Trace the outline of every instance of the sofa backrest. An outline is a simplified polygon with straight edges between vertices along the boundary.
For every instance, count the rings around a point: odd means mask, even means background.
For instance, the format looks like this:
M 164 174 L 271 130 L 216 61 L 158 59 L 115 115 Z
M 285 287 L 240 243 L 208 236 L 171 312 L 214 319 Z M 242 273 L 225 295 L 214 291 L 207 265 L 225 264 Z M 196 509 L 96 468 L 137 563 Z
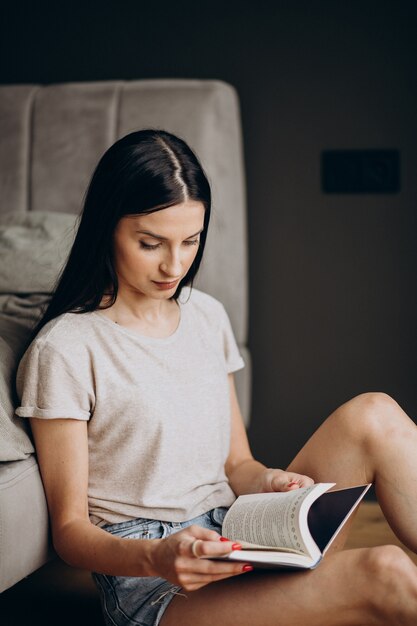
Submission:
M 211 183 L 213 195 L 212 219 L 204 258 L 196 286 L 218 298 L 226 307 L 247 368 L 236 375 L 239 400 L 247 424 L 250 404 L 250 357 L 247 346 L 248 289 L 246 215 L 244 173 L 239 105 L 235 90 L 225 82 L 210 80 L 143 80 L 139 81 L 112 81 L 58 84 L 45 86 L 33 85 L 0 85 L 0 212 L 55 211 L 79 213 L 89 179 L 101 155 L 115 140 L 134 130 L 147 127 L 162 128 L 180 136 L 192 147 L 199 157 Z

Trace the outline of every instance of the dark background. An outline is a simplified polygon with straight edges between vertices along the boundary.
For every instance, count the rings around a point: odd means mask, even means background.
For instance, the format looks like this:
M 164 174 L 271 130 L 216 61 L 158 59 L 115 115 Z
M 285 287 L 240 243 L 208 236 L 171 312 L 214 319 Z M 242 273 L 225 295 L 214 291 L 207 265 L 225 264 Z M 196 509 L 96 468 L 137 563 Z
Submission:
M 268 465 L 285 466 L 307 438 L 333 409 L 355 395 L 368 390 L 390 393 L 414 419 L 417 415 L 416 359 L 417 337 L 417 250 L 416 246 L 417 164 L 417 3 L 413 1 L 333 0 L 232 2 L 162 1 L 156 3 L 128 0 L 96 3 L 86 2 L 11 2 L 1 8 L 0 33 L 0 83 L 32 83 L 153 78 L 215 78 L 229 82 L 237 89 L 241 104 L 247 179 L 250 263 L 250 346 L 253 356 L 253 402 L 250 435 L 254 453 Z M 320 154 L 325 149 L 399 149 L 401 162 L 401 192 L 394 194 L 328 195 L 320 189 Z

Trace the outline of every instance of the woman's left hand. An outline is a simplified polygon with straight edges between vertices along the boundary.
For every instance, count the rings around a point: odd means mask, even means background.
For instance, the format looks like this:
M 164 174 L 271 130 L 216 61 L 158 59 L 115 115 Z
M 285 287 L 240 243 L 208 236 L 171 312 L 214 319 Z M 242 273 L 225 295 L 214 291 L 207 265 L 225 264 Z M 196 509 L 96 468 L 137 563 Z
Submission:
M 314 484 L 314 481 L 310 477 L 292 472 L 287 472 L 283 470 L 270 468 L 271 469 L 266 469 L 261 478 L 261 492 L 284 492 L 298 489 L 304 487 L 308 487 Z

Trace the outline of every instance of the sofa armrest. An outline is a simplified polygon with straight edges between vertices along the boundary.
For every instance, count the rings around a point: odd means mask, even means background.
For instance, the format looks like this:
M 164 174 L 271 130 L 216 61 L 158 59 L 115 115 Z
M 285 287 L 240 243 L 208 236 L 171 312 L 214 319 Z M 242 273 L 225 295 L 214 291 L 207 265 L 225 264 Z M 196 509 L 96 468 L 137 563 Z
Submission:
M 14 462 L 0 462 L 0 593 L 40 567 L 54 556 L 50 537 L 47 505 L 40 474 L 36 458 L 32 455 L 28 459 Z

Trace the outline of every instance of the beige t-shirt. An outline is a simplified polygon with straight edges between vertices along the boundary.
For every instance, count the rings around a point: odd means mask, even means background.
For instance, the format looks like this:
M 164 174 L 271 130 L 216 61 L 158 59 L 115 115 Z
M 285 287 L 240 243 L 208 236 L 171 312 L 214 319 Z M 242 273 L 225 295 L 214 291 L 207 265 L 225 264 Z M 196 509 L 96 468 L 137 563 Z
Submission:
M 141 517 L 178 522 L 188 520 L 217 506 L 230 506 L 235 498 L 224 471 L 230 443 L 230 401 L 227 374 L 244 367 L 225 308 L 212 297 L 197 290 L 184 289 L 180 299 L 180 322 L 175 332 L 167 338 L 148 337 L 118 325 L 98 312 L 80 314 L 66 313 L 51 321 L 44 327 L 26 352 L 19 366 L 17 377 L 17 390 L 21 403 L 15 413 L 22 417 L 88 419 L 89 471 L 88 500 L 91 521 L 96 524 L 115 523 Z

